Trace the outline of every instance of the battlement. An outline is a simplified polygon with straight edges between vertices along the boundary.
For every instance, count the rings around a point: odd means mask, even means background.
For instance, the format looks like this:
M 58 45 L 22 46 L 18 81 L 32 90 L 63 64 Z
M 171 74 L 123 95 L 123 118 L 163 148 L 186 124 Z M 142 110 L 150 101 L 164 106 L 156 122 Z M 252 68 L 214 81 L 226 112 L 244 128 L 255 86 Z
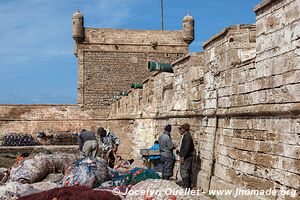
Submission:
M 83 18 L 78 10 L 73 16 L 73 37 L 75 41 L 75 54 L 78 58 L 78 103 L 81 108 L 85 109 L 96 109 L 101 110 L 106 114 L 109 105 L 113 102 L 112 97 L 124 90 L 128 90 L 131 83 L 137 83 L 141 82 L 151 74 L 145 67 L 146 62 L 153 60 L 165 63 L 170 63 L 180 57 L 188 53 L 189 43 L 193 41 L 194 37 L 194 21 L 192 17 L 188 16 L 183 19 L 183 30 L 177 30 L 164 31 L 156 30 L 131 30 L 103 28 L 85 28 Z
M 225 41 L 233 42 L 234 40 L 233 36 L 234 37 L 238 36 L 243 33 L 248 33 L 249 42 L 255 42 L 255 38 L 256 26 L 252 24 L 242 24 L 238 25 L 235 25 L 227 27 L 222 30 L 218 33 L 213 36 L 209 39 L 207 41 L 203 42 L 203 47 L 205 50 L 209 46 L 218 41 L 224 39 L 228 39 Z

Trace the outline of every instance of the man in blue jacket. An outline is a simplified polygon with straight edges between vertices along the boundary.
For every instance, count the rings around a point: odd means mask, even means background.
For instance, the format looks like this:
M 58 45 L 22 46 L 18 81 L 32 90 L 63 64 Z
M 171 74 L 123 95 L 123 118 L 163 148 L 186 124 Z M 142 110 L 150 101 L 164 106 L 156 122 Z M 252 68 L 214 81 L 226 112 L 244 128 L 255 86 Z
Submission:
M 159 142 L 157 139 L 154 143 L 154 145 L 150 148 L 147 149 L 149 150 L 159 150 L 160 148 Z M 148 157 L 150 160 L 154 160 L 159 159 L 162 157 L 159 155 L 152 155 Z

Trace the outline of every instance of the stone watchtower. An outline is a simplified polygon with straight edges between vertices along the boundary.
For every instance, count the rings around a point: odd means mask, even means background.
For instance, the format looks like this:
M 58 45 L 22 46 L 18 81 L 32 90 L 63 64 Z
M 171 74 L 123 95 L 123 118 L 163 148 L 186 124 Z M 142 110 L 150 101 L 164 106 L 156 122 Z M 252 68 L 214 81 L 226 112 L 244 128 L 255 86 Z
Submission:
M 188 44 L 190 44 L 194 39 L 194 18 L 192 16 L 188 15 L 183 18 L 183 40 Z
M 131 83 L 140 83 L 151 74 L 147 69 L 147 61 L 153 60 L 158 62 L 169 63 L 188 53 L 189 44 L 194 40 L 194 21 L 193 17 L 189 16 L 184 17 L 183 22 L 183 30 L 173 30 L 169 31 L 153 30 L 131 30 L 103 28 L 84 28 L 84 19 L 79 10 L 73 14 L 72 21 L 72 33 L 75 43 L 74 53 L 78 58 L 78 104 L 84 109 L 100 109 L 105 113 L 112 102 L 112 97 L 124 90 L 129 90 Z
M 73 39 L 77 42 L 80 42 L 84 40 L 84 19 L 79 10 L 78 10 L 73 14 L 72 19 L 72 35 Z

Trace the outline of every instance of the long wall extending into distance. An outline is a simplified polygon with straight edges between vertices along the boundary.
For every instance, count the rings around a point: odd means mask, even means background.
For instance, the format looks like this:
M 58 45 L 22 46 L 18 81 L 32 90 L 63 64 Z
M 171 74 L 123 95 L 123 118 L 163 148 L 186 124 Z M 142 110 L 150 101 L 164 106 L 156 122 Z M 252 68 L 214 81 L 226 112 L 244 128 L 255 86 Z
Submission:
M 137 155 L 140 148 L 144 148 L 151 145 L 154 140 L 158 138 L 165 124 L 169 123 L 174 125 L 173 134 L 173 139 L 179 143 L 179 134 L 176 126 L 186 122 L 190 123 L 196 146 L 196 164 L 195 169 L 199 170 L 197 183 L 205 190 L 212 189 L 228 189 L 233 191 L 237 188 L 246 189 L 267 190 L 271 188 L 278 190 L 297 190 L 299 195 L 300 181 L 300 49 L 300 2 L 296 0 L 269 0 L 263 2 L 255 7 L 256 19 L 256 25 L 237 25 L 226 28 L 204 43 L 204 51 L 199 53 L 192 53 L 172 62 L 174 73 L 156 73 L 144 81 L 144 90 L 132 90 L 128 97 L 124 97 L 112 105 L 111 118 L 119 119 L 126 118 L 134 119 L 134 129 L 131 136 L 134 144 L 134 151 Z M 268 197 L 241 196 L 240 199 L 294 199 L 289 197 Z M 232 196 L 222 196 L 222 199 L 232 199 Z

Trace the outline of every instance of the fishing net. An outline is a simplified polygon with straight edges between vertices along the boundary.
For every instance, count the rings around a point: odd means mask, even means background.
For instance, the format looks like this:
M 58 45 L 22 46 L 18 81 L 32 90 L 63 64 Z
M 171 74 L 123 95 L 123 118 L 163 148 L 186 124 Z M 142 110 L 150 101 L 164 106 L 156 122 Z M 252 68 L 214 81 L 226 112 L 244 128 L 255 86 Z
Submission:
M 0 187 L 0 199 L 3 200 L 7 200 L 16 199 L 19 195 L 20 193 L 25 191 L 29 189 L 31 187 L 27 184 L 22 184 L 18 182 L 10 182 L 5 184 L 1 186 Z
M 64 180 L 63 181 L 63 185 L 66 186 L 75 186 L 80 185 L 92 187 L 96 187 L 103 183 L 104 182 L 109 179 L 109 172 L 108 170 L 106 161 L 102 159 L 89 157 L 88 158 L 82 159 L 73 163 L 68 169 L 65 174 Z
M 10 181 L 17 181 L 23 183 L 31 183 L 38 182 L 44 179 L 49 173 L 53 173 L 55 170 L 55 168 L 53 164 L 50 160 L 45 157 L 40 157 L 31 159 L 25 160 L 23 160 L 15 164 L 12 168 L 10 172 Z
M 92 190 L 91 188 L 84 186 L 75 186 L 73 187 L 69 187 L 57 188 L 43 192 L 19 198 L 19 200 L 51 200 L 55 199 L 60 200 L 121 200 L 121 197 L 118 196 L 113 194 L 112 192 L 108 191 Z
M 139 168 L 135 168 L 121 175 L 117 173 L 116 172 L 113 176 L 113 182 L 116 186 L 123 185 L 133 185 L 140 182 L 144 180 L 151 179 L 160 179 L 160 177 L 154 170 L 150 169 Z
M 18 181 L 24 183 L 33 183 L 41 181 L 42 181 L 48 174 L 58 172 L 64 173 L 65 171 L 71 164 L 76 158 L 75 155 L 69 154 L 62 154 L 58 153 L 56 154 L 39 154 L 30 159 L 22 160 L 21 160 L 15 164 L 12 168 L 10 172 L 10 181 Z

